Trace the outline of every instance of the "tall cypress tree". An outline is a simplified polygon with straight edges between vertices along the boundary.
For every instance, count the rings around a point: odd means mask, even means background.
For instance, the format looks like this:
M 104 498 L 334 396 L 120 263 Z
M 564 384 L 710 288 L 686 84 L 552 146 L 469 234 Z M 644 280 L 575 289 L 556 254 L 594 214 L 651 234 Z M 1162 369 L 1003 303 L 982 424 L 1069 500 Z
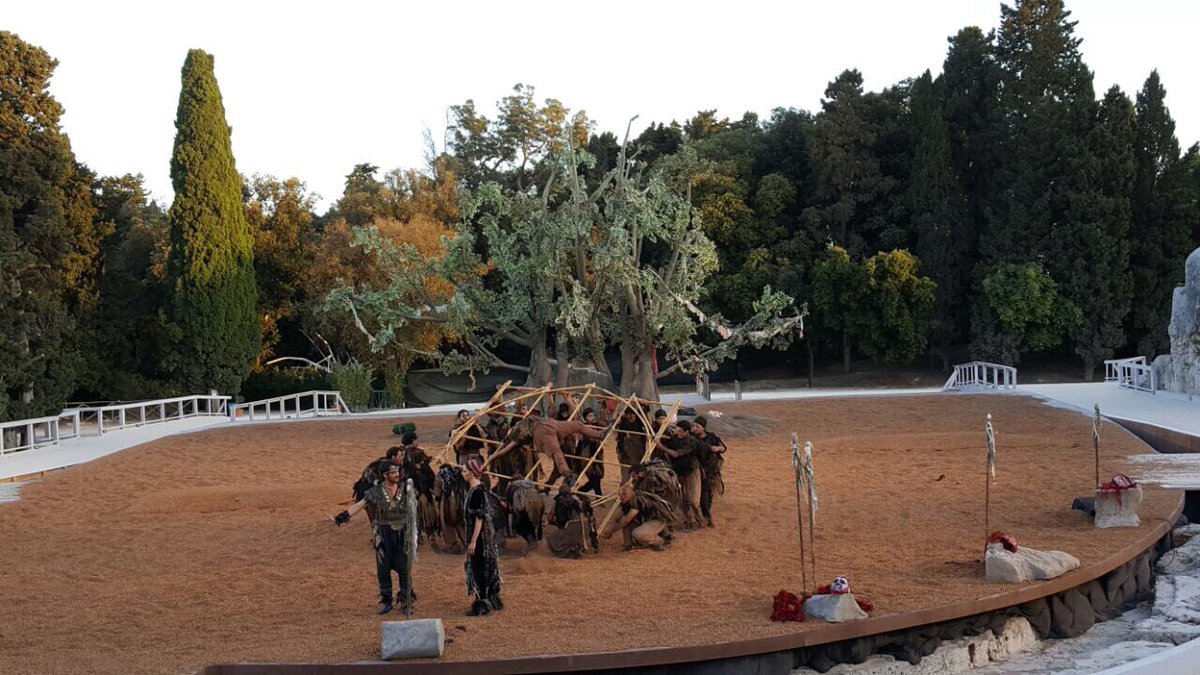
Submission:
M 1098 364 L 1113 355 L 1125 342 L 1123 323 L 1129 311 L 1132 286 L 1130 270 L 1128 234 L 1131 220 L 1130 199 L 1135 175 L 1134 152 L 1134 111 L 1132 101 L 1117 87 L 1113 85 L 1099 105 L 1095 126 L 1087 139 L 1088 151 L 1074 167 L 1075 196 L 1066 212 L 1068 217 L 1051 231 L 1053 259 L 1059 261 L 1059 286 L 1061 294 L 1081 311 L 1080 321 L 1069 331 L 1074 352 L 1083 359 L 1083 377 L 1090 381 Z
M 1132 266 L 1135 291 L 1129 321 L 1128 333 L 1138 353 L 1152 358 L 1168 349 L 1167 325 L 1169 321 L 1173 288 L 1182 278 L 1182 264 L 1189 251 L 1189 223 L 1179 217 L 1175 189 L 1166 190 L 1163 182 L 1179 159 L 1179 145 L 1175 135 L 1175 124 L 1165 103 L 1166 92 L 1157 72 L 1153 70 L 1136 98 L 1136 176 L 1132 199 Z
M 949 367 L 951 343 L 960 335 L 960 314 L 970 282 L 971 258 L 968 254 L 973 231 L 964 195 L 952 168 L 947 127 L 930 74 L 927 70 L 912 86 L 912 115 L 917 143 L 908 194 L 909 208 L 916 237 L 916 252 L 923 270 L 937 284 L 933 316 L 933 347 L 941 357 L 944 369 Z
M 78 204 L 78 170 L 67 138 L 60 129 L 61 105 L 50 95 L 48 86 L 57 62 L 40 48 L 26 43 L 12 33 L 0 31 L 0 420 L 34 417 L 59 411 L 72 390 L 78 361 L 73 344 L 74 323 L 69 311 L 71 287 L 67 272 L 74 269 L 75 220 L 80 216 L 90 225 L 90 212 Z
M 1085 170 L 1090 151 L 1088 139 L 1097 112 L 1091 74 L 1078 50 L 1080 40 L 1074 36 L 1074 24 L 1061 0 L 1021 0 L 1012 7 L 1003 4 L 995 54 L 1002 80 L 993 134 L 1002 141 L 995 196 L 990 209 L 987 227 L 980 237 L 981 264 L 977 268 L 977 280 L 983 280 L 1001 263 L 1044 262 L 1045 271 L 1060 285 L 1074 271 L 1075 259 L 1060 255 L 1066 250 L 1055 243 L 1061 229 L 1073 230 L 1081 224 L 1072 220 L 1081 216 L 1073 207 L 1094 189 Z M 973 308 L 973 348 L 993 342 L 989 327 L 999 325 L 986 315 L 986 304 L 977 302 Z
M 168 264 L 168 314 L 174 346 L 164 365 L 182 391 L 196 393 L 212 388 L 236 394 L 259 352 L 260 329 L 255 313 L 257 294 L 253 264 L 253 241 L 241 203 L 242 182 L 236 169 L 221 96 L 213 70 L 213 56 L 195 48 L 188 53 L 182 71 L 182 86 L 176 118 L 177 134 L 170 168 L 175 197 L 169 212 L 172 248 Z

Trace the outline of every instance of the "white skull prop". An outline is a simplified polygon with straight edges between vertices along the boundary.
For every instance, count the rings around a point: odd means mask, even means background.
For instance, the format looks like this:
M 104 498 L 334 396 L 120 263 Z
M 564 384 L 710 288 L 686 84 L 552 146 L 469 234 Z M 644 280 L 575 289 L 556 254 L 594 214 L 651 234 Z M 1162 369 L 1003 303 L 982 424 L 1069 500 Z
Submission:
M 843 594 L 849 592 L 849 580 L 844 576 L 836 576 L 831 585 L 831 592 L 835 594 Z

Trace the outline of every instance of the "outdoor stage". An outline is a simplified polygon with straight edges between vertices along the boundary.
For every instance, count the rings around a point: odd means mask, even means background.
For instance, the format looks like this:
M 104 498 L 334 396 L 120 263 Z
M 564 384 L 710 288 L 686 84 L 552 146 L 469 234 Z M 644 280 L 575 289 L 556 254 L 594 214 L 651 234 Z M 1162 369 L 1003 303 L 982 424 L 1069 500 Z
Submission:
M 715 506 L 718 528 L 680 534 L 670 551 L 621 553 L 617 536 L 599 554 L 580 561 L 553 559 L 544 552 L 501 559 L 506 610 L 490 617 L 467 618 L 461 558 L 423 550 L 415 568 L 418 618 L 442 617 L 452 641 L 440 662 L 419 664 L 427 672 L 466 672 L 463 662 L 474 662 L 483 672 L 555 670 L 660 664 L 792 649 L 972 615 L 1072 588 L 1134 559 L 1165 533 L 1181 507 L 1181 493 L 1148 487 L 1138 530 L 1093 530 L 1085 514 L 1068 510 L 1073 497 L 1089 494 L 1093 478 L 1090 419 L 1023 396 L 937 395 L 713 404 L 722 415 L 712 426 L 732 447 L 725 471 L 727 490 Z M 328 523 L 361 467 L 394 441 L 388 421 L 379 418 L 230 426 L 159 440 L 56 473 L 24 487 L 19 502 L 0 506 L 0 539 L 6 542 L 5 566 L 0 573 L 0 652 L 14 672 L 178 672 L 224 663 L 360 663 L 378 658 L 380 620 L 365 518 L 339 529 Z M 820 583 L 846 574 L 856 595 L 874 602 L 870 619 L 852 624 L 771 623 L 771 599 L 778 589 L 799 590 L 795 500 L 788 444 L 791 431 L 814 443 L 820 507 L 815 534 Z M 994 416 L 999 451 L 991 527 L 1013 533 L 1024 546 L 1067 551 L 1080 559 L 1084 568 L 1054 581 L 1017 587 L 983 580 L 983 418 Z M 1102 473 L 1126 470 L 1125 456 L 1150 450 L 1116 425 L 1104 424 Z M 424 444 L 444 440 L 450 417 L 417 419 Z M 616 486 L 610 470 L 605 489 Z

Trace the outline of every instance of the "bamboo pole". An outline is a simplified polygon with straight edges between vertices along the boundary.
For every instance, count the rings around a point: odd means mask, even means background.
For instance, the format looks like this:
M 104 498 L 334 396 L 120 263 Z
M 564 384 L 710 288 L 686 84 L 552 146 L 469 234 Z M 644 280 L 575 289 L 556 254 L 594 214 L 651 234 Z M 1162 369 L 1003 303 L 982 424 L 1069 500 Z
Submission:
M 1099 405 L 1095 404 L 1094 410 L 1093 427 L 1094 462 L 1095 468 L 1095 484 L 1098 489 L 1101 484 L 1099 479 L 1100 475 L 1100 435 L 1101 415 Z
M 995 454 L 995 445 L 994 430 L 990 413 L 986 416 L 985 429 L 985 438 L 988 452 L 987 455 L 987 467 L 985 471 L 985 552 L 991 535 L 990 526 L 990 484 L 994 476 Z

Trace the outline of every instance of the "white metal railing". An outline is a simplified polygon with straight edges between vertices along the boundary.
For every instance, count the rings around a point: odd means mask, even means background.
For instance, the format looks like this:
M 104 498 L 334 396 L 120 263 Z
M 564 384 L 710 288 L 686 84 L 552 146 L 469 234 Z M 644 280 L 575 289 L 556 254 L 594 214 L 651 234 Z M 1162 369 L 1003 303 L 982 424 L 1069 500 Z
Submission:
M 80 418 L 78 412 L 73 410 L 66 410 L 58 415 L 0 423 L 0 455 L 56 444 L 61 440 L 80 437 Z M 65 433 L 63 427 L 64 423 L 67 427 Z
M 955 365 L 954 371 L 943 386 L 943 390 L 960 389 L 972 387 L 999 389 L 1015 389 L 1017 385 L 1017 369 L 1014 367 L 985 362 L 976 361 L 967 363 Z
M 1105 367 L 1105 382 L 1119 381 L 1119 373 L 1120 367 L 1124 364 L 1146 365 L 1146 356 L 1137 356 L 1121 359 L 1112 359 L 1104 361 Z
M 1155 393 L 1158 389 L 1156 375 L 1152 366 L 1145 364 L 1144 359 L 1140 362 L 1131 361 L 1119 363 L 1116 367 L 1116 375 L 1115 379 L 1120 387 Z
M 344 414 L 350 412 L 349 408 L 342 398 L 339 391 L 319 391 L 315 390 L 257 401 L 238 404 L 230 407 L 229 414 L 233 421 L 250 421 L 296 419 L 302 417 Z
M 201 415 L 222 416 L 227 414 L 228 396 L 208 395 L 193 395 L 184 397 L 105 405 L 87 405 L 64 410 L 59 415 L 0 423 L 0 454 L 14 452 L 58 444 L 62 440 L 81 438 L 87 429 L 98 436 L 111 431 L 187 418 Z
M 110 431 L 153 424 L 199 416 L 226 416 L 230 397 L 221 395 L 192 395 L 182 397 L 98 406 L 86 406 L 72 409 L 80 415 L 81 422 L 87 424 L 94 421 L 97 434 L 103 434 Z

